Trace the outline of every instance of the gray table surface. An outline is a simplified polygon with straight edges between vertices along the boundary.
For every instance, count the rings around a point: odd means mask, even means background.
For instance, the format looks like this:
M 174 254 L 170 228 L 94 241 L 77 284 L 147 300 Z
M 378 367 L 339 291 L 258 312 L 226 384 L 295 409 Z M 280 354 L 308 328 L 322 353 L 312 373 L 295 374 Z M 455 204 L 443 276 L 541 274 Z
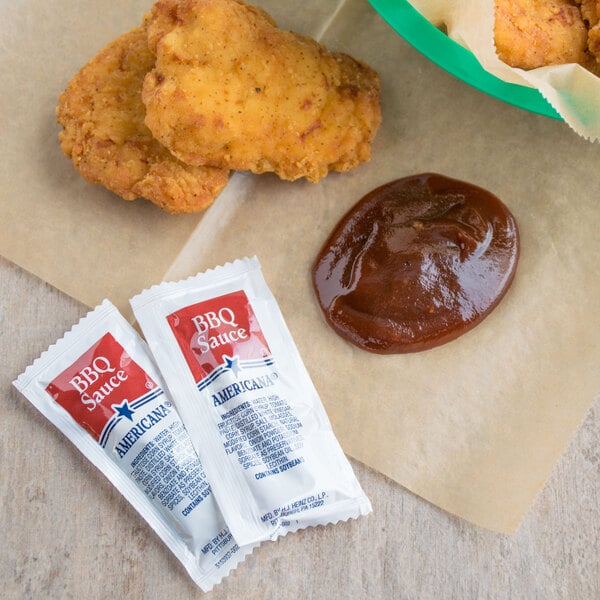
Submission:
M 600 597 L 600 404 L 596 402 L 517 532 L 513 536 L 499 535 L 479 528 L 443 512 L 370 469 L 354 462 L 355 472 L 373 504 L 373 513 L 365 518 L 328 527 L 305 530 L 259 548 L 206 598 L 283 599 L 301 598 L 454 599 L 594 599 Z M 140 517 L 92 465 L 10 385 L 13 378 L 87 311 L 85 307 L 5 260 L 0 260 L 0 355 L 2 359 L 0 395 L 3 416 L 0 422 L 0 531 L 2 540 L 0 558 L 1 597 L 32 599 L 185 598 L 202 596 L 182 567 Z

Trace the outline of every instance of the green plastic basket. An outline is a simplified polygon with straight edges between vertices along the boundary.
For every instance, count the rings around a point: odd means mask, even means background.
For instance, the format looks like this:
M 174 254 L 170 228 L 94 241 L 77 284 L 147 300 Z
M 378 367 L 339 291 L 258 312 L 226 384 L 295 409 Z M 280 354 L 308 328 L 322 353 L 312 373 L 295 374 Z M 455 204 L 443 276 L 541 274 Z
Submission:
M 472 53 L 454 41 L 424 18 L 407 0 L 369 0 L 374 8 L 391 27 L 411 45 L 436 64 L 456 77 L 476 88 L 494 97 L 523 109 L 555 119 L 563 119 L 536 89 L 505 82 L 486 71 Z

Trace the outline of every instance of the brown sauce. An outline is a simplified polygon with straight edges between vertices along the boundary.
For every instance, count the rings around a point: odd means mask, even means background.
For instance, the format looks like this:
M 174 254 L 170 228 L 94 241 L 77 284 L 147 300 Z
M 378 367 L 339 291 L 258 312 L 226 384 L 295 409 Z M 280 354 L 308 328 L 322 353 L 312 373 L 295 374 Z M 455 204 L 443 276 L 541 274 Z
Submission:
M 393 181 L 370 192 L 349 211 L 336 227 L 318 255 L 312 270 L 313 284 L 321 307 L 328 322 L 337 333 L 360 348 L 382 354 L 414 352 L 429 349 L 455 339 L 482 321 L 500 301 L 512 282 L 519 256 L 519 237 L 515 219 L 503 203 L 491 193 L 474 185 L 435 174 L 421 174 Z

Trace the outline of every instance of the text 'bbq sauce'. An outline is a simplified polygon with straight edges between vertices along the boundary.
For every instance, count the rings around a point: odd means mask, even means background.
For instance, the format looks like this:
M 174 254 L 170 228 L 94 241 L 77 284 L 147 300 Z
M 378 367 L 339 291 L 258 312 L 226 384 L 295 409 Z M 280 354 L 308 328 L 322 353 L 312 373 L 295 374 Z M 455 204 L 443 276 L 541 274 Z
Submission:
M 360 348 L 382 354 L 415 352 L 429 349 L 455 339 L 482 321 L 499 302 L 512 282 L 519 256 L 519 237 L 515 220 L 504 204 L 491 193 L 474 185 L 435 174 L 421 174 L 393 181 L 370 192 L 351 209 L 336 227 L 317 258 L 312 271 L 314 288 L 327 321 L 337 333 Z

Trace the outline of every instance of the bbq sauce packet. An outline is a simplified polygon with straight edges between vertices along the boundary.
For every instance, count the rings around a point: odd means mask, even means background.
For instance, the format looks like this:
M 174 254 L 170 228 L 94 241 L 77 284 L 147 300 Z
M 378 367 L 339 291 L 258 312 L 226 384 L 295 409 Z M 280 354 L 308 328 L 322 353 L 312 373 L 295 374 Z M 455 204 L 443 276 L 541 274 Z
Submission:
M 225 521 L 239 545 L 252 544 L 310 526 L 332 523 L 370 513 L 371 506 L 336 438 L 324 409 L 276 302 L 263 277 L 258 260 L 245 258 L 216 268 L 181 281 L 164 283 L 144 291 L 130 300 L 136 318 L 160 368 L 204 467 Z
M 186 430 L 173 404 L 147 346 L 134 329 L 109 301 L 105 300 L 30 365 L 13 383 L 43 415 L 49 419 L 111 482 L 149 524 L 184 566 L 195 583 L 204 591 L 208 591 L 225 576 L 252 550 L 253 546 L 240 547 L 227 527 Z

